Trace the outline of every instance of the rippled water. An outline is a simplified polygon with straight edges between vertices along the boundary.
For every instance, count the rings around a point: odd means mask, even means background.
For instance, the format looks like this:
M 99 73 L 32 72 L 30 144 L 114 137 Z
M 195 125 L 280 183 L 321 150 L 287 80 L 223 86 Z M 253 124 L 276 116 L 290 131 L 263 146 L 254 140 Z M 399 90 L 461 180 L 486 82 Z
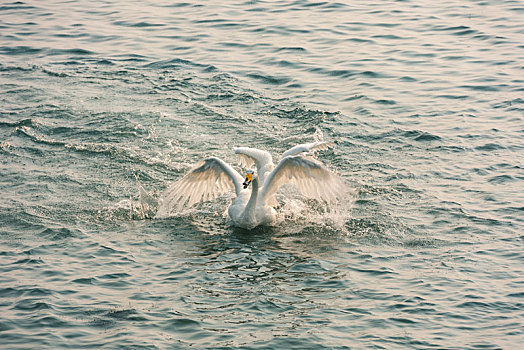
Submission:
M 276 1 L 115 1 L 85 1 L 5 2 L 0 5 L 0 225 L 0 341 L 2 349 L 15 348 L 262 348 L 515 349 L 524 342 L 523 213 L 523 111 L 524 7 L 521 1 L 354 1 L 350 2 Z M 330 209 L 283 192 L 278 226 L 247 231 L 234 228 L 223 215 L 229 198 L 207 203 L 165 220 L 151 219 L 157 196 L 203 157 L 213 155 L 235 164 L 233 146 L 261 147 L 276 156 L 295 144 L 318 139 L 334 141 L 337 149 L 320 154 L 320 159 L 355 189 L 355 198 Z

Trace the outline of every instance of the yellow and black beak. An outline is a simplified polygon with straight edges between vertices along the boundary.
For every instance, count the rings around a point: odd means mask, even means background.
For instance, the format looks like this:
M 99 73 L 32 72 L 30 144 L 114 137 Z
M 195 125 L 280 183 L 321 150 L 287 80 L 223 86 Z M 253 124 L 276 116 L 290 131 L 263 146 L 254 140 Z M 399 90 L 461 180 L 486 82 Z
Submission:
M 252 173 L 248 173 L 246 176 L 245 180 L 243 184 L 243 188 L 246 189 L 249 185 L 251 183 L 253 175 Z

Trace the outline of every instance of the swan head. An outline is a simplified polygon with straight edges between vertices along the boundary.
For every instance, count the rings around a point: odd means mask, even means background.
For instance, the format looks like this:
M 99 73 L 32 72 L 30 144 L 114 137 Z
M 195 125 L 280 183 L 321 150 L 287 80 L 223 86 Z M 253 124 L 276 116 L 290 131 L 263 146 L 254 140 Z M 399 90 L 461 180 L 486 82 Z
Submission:
M 253 170 L 249 170 L 246 175 L 246 176 L 245 180 L 243 184 L 243 188 L 246 189 L 253 180 L 253 178 L 255 175 Z

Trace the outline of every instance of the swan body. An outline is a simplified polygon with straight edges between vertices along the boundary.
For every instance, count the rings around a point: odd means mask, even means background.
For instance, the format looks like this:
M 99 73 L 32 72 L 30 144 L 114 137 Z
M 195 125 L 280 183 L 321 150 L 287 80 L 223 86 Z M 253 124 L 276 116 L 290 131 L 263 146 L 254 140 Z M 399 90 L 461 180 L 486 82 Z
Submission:
M 275 194 L 279 187 L 286 183 L 294 184 L 305 196 L 327 201 L 332 201 L 340 195 L 344 186 L 343 181 L 312 157 L 316 151 L 324 150 L 335 146 L 333 142 L 314 142 L 295 146 L 284 153 L 279 163 L 275 166 L 269 153 L 258 149 L 246 147 L 235 148 L 234 151 L 239 158 L 239 162 L 242 167 L 249 168 L 255 165 L 256 171 L 250 169 L 245 179 L 227 163 L 217 157 L 210 157 L 198 163 L 189 173 L 166 189 L 160 199 L 160 205 L 156 217 L 168 217 L 173 210 L 180 210 L 185 206 L 190 206 L 201 201 L 214 199 L 228 191 L 235 190 L 236 197 L 228 209 L 228 213 L 234 225 L 248 229 L 261 225 L 273 225 L 276 221 L 276 212 L 275 208 L 278 204 L 275 198 Z

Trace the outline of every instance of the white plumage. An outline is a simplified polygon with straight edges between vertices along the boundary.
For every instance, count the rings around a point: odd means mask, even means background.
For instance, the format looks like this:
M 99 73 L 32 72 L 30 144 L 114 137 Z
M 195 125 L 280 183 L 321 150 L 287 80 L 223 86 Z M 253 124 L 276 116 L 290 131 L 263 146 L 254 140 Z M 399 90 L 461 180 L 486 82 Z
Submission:
M 230 217 L 236 226 L 251 229 L 259 225 L 273 225 L 276 220 L 276 212 L 274 208 L 278 204 L 275 198 L 275 193 L 281 185 L 288 183 L 295 185 L 305 196 L 321 200 L 332 201 L 340 195 L 345 187 L 341 179 L 331 172 L 312 156 L 317 151 L 335 147 L 333 142 L 316 142 L 295 146 L 284 153 L 279 163 L 275 166 L 269 153 L 255 148 L 242 147 L 233 149 L 239 158 L 239 162 L 242 167 L 250 168 L 255 163 L 257 170 L 249 182 L 247 177 L 245 184 L 251 182 L 252 188 L 243 188 L 244 178 L 228 164 L 216 157 L 211 157 L 198 163 L 189 173 L 166 189 L 160 200 L 160 205 L 156 217 L 167 217 L 175 210 L 179 211 L 185 206 L 190 206 L 202 201 L 212 200 L 234 188 L 236 196 L 228 210 Z

